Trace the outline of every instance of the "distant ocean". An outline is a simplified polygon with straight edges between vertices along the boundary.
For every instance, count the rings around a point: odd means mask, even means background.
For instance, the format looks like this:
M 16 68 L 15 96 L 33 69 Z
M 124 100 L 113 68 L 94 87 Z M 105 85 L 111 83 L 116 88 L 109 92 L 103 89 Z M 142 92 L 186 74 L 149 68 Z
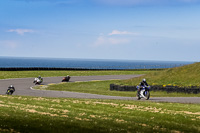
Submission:
M 52 58 L 32 58 L 12 57 L 0 57 L 0 68 L 25 68 L 34 67 L 53 68 L 71 68 L 98 69 L 149 69 L 168 68 L 177 67 L 185 65 L 194 63 L 195 62 L 171 61 L 150 61 L 130 60 L 111 60 L 91 59 L 72 59 Z

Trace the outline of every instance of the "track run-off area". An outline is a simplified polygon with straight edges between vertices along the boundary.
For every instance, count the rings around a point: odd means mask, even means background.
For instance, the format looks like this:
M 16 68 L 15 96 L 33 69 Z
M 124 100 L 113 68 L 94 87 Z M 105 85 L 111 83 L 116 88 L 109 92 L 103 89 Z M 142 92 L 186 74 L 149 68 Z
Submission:
M 5 95 L 7 89 L 9 85 L 13 84 L 16 90 L 13 94 L 13 95 L 26 96 L 46 97 L 65 98 L 76 98 L 95 99 L 110 99 L 129 100 L 137 100 L 136 96 L 130 97 L 110 96 L 106 95 L 102 95 L 83 93 L 64 91 L 60 91 L 40 90 L 35 90 L 31 88 L 35 86 L 33 82 L 34 78 L 20 78 L 18 79 L 8 79 L 0 80 L 0 95 Z M 128 79 L 141 76 L 142 75 L 107 75 L 105 76 L 72 76 L 70 80 L 70 82 L 89 81 L 93 81 L 100 80 L 98 81 L 109 80 L 119 80 Z M 200 97 L 150 97 L 149 101 L 158 102 L 167 102 L 186 103 L 200 103 Z M 45 77 L 44 76 L 42 85 L 46 85 L 51 84 L 60 83 L 63 77 Z M 141 101 L 146 101 L 142 99 Z

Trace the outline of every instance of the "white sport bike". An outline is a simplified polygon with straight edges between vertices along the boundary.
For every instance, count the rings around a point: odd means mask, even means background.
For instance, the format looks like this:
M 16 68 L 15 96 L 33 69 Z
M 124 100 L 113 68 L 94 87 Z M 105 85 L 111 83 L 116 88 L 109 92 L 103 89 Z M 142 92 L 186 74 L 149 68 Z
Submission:
M 38 84 L 39 85 L 43 82 L 43 78 L 38 79 L 40 78 L 35 78 L 33 82 L 33 84 L 34 82 L 36 86 Z
M 140 91 L 138 92 L 137 92 L 136 96 L 139 101 L 141 98 L 146 98 L 144 99 L 148 100 L 150 96 L 150 91 L 149 93 L 150 86 L 137 86 L 136 88 Z

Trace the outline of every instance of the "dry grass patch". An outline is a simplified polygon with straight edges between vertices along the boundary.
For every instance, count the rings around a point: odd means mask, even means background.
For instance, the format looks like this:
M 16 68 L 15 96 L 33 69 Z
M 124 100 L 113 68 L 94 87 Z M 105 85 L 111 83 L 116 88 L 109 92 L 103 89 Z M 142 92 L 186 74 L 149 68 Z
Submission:
M 16 96 L 4 96 L 0 95 L 0 114 L 1 112 L 0 121 L 0 128 L 9 131 L 12 129 L 17 132 L 30 132 L 30 130 L 33 132 L 61 132 L 65 131 L 70 132 L 138 132 L 172 132 L 176 131 L 185 132 L 200 132 L 199 122 L 200 112 L 199 113 L 200 108 L 199 105 L 193 104 L 183 104 L 157 103 L 134 101 L 108 100 L 85 99 L 55 98 L 28 97 Z

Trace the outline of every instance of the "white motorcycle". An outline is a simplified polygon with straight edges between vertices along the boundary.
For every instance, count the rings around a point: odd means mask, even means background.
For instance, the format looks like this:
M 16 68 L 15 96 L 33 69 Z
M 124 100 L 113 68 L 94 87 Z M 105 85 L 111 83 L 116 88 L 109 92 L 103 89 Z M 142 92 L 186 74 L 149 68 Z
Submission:
M 149 93 L 150 86 L 137 86 L 136 88 L 140 91 L 138 92 L 137 92 L 136 96 L 139 101 L 141 98 L 146 98 L 144 99 L 148 100 L 150 96 L 150 91 Z
M 39 85 L 43 82 L 43 78 L 38 79 L 40 78 L 35 78 L 33 82 L 33 84 L 34 82 L 36 86 L 38 84 Z

